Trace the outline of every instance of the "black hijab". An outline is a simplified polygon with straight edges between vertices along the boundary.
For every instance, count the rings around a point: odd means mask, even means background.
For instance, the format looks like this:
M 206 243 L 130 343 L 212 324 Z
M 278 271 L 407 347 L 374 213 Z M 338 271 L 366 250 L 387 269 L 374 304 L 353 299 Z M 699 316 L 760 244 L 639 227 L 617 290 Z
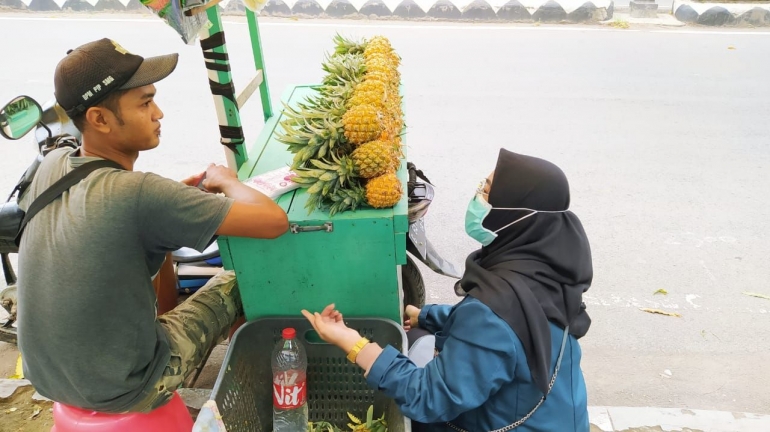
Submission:
M 582 300 L 582 294 L 589 288 L 593 274 L 589 242 L 579 219 L 571 212 L 559 213 L 539 213 L 502 230 L 491 244 L 471 254 L 467 259 L 465 273 L 459 284 L 463 290 L 489 307 L 512 328 L 523 344 L 528 364 L 535 384 L 546 395 L 550 379 L 551 335 L 548 322 L 553 322 L 563 328 L 570 326 L 569 333 L 578 338 L 585 336 L 591 322 Z M 557 166 L 545 160 L 517 154 L 501 149 L 488 199 L 493 208 L 526 208 L 544 211 L 568 210 L 570 201 L 569 186 L 565 175 Z M 530 213 L 526 211 L 492 210 L 483 222 L 484 228 L 495 231 Z

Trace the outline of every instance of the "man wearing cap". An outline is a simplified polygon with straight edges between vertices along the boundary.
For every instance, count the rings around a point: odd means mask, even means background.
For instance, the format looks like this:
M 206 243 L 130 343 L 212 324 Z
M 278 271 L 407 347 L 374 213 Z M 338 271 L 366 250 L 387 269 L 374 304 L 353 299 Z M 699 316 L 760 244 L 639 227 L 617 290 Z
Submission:
M 140 152 L 158 147 L 163 114 L 154 101 L 155 83 L 169 75 L 177 65 L 177 54 L 149 58 L 133 55 L 112 40 L 101 39 L 68 52 L 55 71 L 55 96 L 82 133 L 82 145 L 79 150 L 59 149 L 47 154 L 20 205 L 26 211 L 34 199 L 60 178 L 81 164 L 100 159 L 115 161 L 124 169 L 104 168 L 96 170 L 38 213 L 27 226 L 20 244 L 19 307 L 19 346 L 24 359 L 24 373 L 42 395 L 67 405 L 109 413 L 148 412 L 168 402 L 174 391 L 243 313 L 233 272 L 223 272 L 174 310 L 157 317 L 157 301 L 152 282 L 168 252 L 187 246 L 202 251 L 215 234 L 256 238 L 276 238 L 288 229 L 287 215 L 270 198 L 240 183 L 232 170 L 211 164 L 201 185 L 211 194 L 194 187 L 204 178 L 204 172 L 180 182 L 132 170 Z

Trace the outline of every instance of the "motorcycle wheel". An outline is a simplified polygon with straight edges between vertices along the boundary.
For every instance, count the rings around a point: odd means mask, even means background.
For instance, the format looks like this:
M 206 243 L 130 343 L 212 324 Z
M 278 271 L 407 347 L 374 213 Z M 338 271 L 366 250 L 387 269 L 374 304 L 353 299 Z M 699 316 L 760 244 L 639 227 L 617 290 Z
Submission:
M 408 305 L 412 305 L 418 308 L 422 308 L 425 304 L 426 297 L 424 281 L 418 267 L 416 265 L 410 256 L 407 256 L 407 261 L 406 265 L 402 266 L 402 282 L 404 298 L 404 308 Z

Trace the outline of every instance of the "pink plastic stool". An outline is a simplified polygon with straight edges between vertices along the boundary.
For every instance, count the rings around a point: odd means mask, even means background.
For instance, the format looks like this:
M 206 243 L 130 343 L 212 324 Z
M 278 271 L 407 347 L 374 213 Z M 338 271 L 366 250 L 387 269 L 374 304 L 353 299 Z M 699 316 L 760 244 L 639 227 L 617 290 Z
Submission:
M 54 425 L 50 432 L 186 432 L 190 432 L 194 424 L 187 408 L 179 395 L 175 392 L 173 397 L 169 403 L 149 413 L 108 414 L 71 407 L 58 403 L 54 403 L 53 410 Z

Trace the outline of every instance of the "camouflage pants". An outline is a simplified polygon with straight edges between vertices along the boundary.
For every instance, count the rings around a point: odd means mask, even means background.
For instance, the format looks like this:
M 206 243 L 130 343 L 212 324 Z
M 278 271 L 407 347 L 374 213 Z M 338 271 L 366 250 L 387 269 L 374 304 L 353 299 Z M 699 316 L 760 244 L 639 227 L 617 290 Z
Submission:
M 203 287 L 184 302 L 171 311 L 161 315 L 158 319 L 165 331 L 171 352 L 171 357 L 160 380 L 156 383 L 154 391 L 127 411 L 129 412 L 149 412 L 164 405 L 170 401 L 174 393 L 203 360 L 206 354 L 225 337 L 238 318 L 244 314 L 234 272 L 224 271 L 214 277 Z

